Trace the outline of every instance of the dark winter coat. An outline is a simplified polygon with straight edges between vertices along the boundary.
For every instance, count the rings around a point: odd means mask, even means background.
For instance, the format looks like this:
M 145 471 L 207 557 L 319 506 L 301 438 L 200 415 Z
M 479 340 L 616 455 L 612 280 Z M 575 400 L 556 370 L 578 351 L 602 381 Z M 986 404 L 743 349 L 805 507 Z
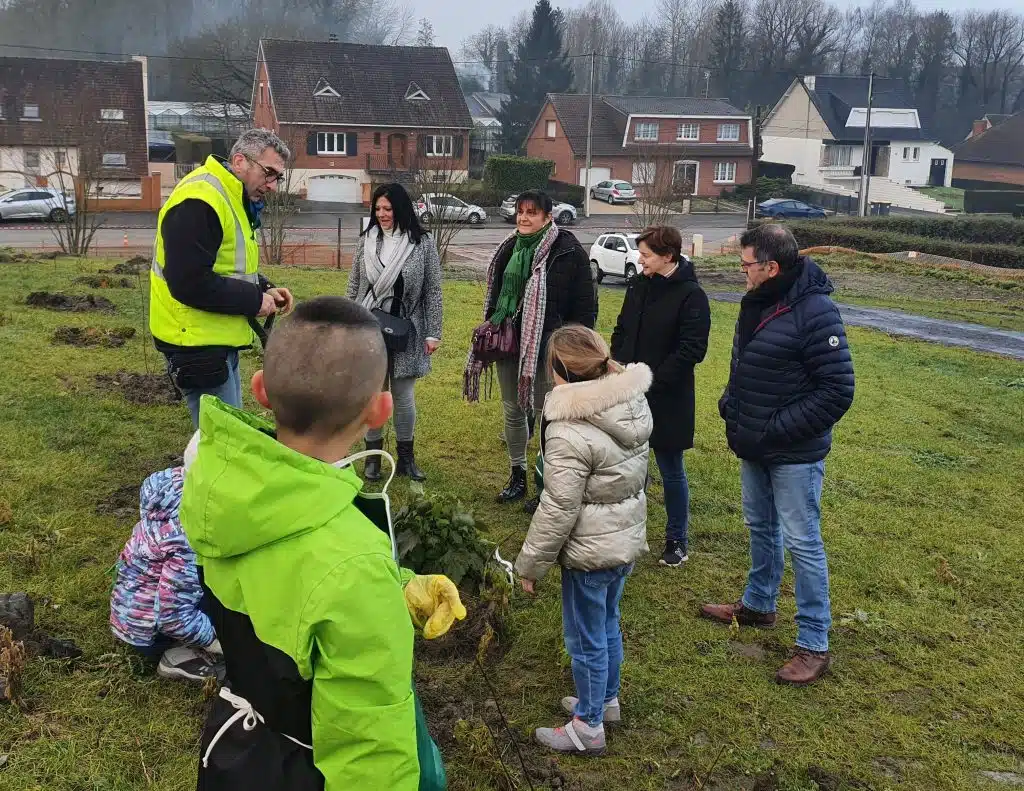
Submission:
M 589 258 L 573 233 L 561 228 L 551 248 L 547 266 L 547 301 L 542 334 L 542 352 L 548 338 L 553 331 L 566 324 L 578 323 L 593 328 L 597 318 L 597 286 L 594 280 Z M 496 255 L 496 265 L 490 303 L 485 314 L 490 317 L 496 309 L 501 284 L 515 244 L 514 235 L 502 244 Z
M 665 451 L 680 451 L 693 447 L 695 404 L 694 367 L 706 357 L 711 321 L 708 298 L 700 286 L 691 263 L 683 262 L 670 277 L 638 275 L 630 280 L 612 338 L 612 357 L 623 364 L 638 362 L 646 363 L 653 373 L 653 384 L 646 396 L 654 418 L 654 430 L 650 442 L 652 448 Z
M 810 258 L 803 258 L 803 270 L 792 287 L 778 303 L 764 307 L 751 339 L 741 348 L 738 331 L 734 339 L 730 379 L 719 405 L 730 447 L 739 458 L 773 465 L 811 463 L 825 459 L 831 447 L 832 429 L 852 405 L 854 393 L 854 372 L 842 318 L 830 295 L 834 289 L 826 274 Z

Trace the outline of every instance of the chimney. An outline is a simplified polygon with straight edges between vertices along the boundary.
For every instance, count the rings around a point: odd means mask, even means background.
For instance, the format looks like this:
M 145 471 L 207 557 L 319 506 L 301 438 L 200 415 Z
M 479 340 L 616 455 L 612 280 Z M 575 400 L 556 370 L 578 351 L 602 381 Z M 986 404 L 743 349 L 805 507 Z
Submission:
M 329 43 L 338 43 L 339 41 L 338 37 L 336 33 L 330 33 L 328 39 Z
M 814 75 L 810 75 L 803 78 L 804 83 L 808 91 L 815 91 L 816 78 Z
M 987 131 L 989 127 L 989 122 L 984 119 L 973 121 L 971 137 L 976 137 Z

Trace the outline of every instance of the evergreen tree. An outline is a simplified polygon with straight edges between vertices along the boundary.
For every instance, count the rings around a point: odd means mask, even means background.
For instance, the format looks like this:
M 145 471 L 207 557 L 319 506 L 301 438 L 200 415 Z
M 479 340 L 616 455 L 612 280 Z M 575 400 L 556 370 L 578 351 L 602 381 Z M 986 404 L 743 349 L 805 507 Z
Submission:
M 716 96 L 728 98 L 738 101 L 743 79 L 744 54 L 748 47 L 745 10 L 738 0 L 725 0 L 715 13 L 714 25 L 711 35 L 711 64 Z
M 503 150 L 510 153 L 519 151 L 548 94 L 566 92 L 572 89 L 573 73 L 564 47 L 561 12 L 553 8 L 548 0 L 538 0 L 533 12 L 530 28 L 516 49 L 508 85 L 509 101 L 504 104 L 498 117 L 502 125 Z

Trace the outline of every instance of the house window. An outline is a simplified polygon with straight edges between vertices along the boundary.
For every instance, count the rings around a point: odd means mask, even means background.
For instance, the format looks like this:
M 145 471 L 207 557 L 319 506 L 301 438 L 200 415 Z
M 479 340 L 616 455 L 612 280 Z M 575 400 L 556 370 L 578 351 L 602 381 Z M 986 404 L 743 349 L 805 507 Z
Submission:
M 346 133 L 317 133 L 317 153 L 320 155 L 338 155 L 342 156 L 346 155 Z
M 552 120 L 548 120 L 546 123 L 546 137 L 549 139 L 554 139 L 556 136 L 556 121 Z
M 67 166 L 67 154 L 63 151 L 56 151 L 54 154 L 54 160 L 55 170 L 62 173 Z
M 678 125 L 677 140 L 682 141 L 695 141 L 699 139 L 699 124 L 693 123 L 682 123 Z
M 104 167 L 115 168 L 122 168 L 127 166 L 126 154 L 122 153 L 104 153 L 102 156 L 102 164 Z
M 656 167 L 656 163 L 652 162 L 634 162 L 632 169 L 632 184 L 651 184 L 655 181 Z
M 454 138 L 450 135 L 432 135 L 426 137 L 425 144 L 425 152 L 427 156 L 434 157 L 453 156 Z
M 259 88 L 259 104 L 261 107 L 264 106 L 265 86 L 263 83 L 260 83 Z
M 715 162 L 714 179 L 714 183 L 735 183 L 736 164 L 733 162 Z
M 635 135 L 634 139 L 638 141 L 657 141 L 659 136 L 659 124 L 652 122 L 638 122 L 635 127 Z
M 740 140 L 740 124 L 730 123 L 728 124 L 720 124 L 718 127 L 718 141 L 730 141 L 734 142 Z
M 30 173 L 38 173 L 40 169 L 40 154 L 38 149 L 26 149 L 24 152 L 24 160 L 25 170 Z
M 821 167 L 850 167 L 852 159 L 852 146 L 831 146 L 823 146 L 821 159 L 820 163 Z
M 24 107 L 22 116 L 23 120 L 40 120 L 39 106 L 35 104 L 25 104 Z
M 373 139 L 374 145 L 379 147 L 381 144 L 381 133 L 376 132 Z
M 124 113 L 123 109 L 101 109 L 101 120 L 106 121 L 124 121 Z

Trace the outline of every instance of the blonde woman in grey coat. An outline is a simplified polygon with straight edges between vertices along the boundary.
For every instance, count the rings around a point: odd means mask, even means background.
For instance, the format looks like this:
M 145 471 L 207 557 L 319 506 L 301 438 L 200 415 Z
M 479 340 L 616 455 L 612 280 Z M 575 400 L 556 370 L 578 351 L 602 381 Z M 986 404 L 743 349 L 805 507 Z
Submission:
M 532 594 L 535 585 L 556 562 L 561 568 L 564 643 L 570 656 L 577 695 L 563 699 L 562 706 L 574 718 L 562 728 L 539 728 L 534 735 L 539 743 L 560 753 L 599 754 L 605 750 L 604 721 L 615 722 L 622 717 L 618 697 L 623 650 L 618 606 L 634 561 L 648 550 L 646 538 L 647 503 L 645 492 L 653 420 L 645 395 L 652 382 L 651 370 L 643 363 L 625 367 L 610 359 L 609 347 L 598 333 L 577 324 L 555 330 L 548 345 L 548 363 L 555 387 L 544 403 L 541 439 L 544 462 L 544 488 L 516 566 L 523 588 Z
M 414 437 L 416 419 L 415 380 L 430 373 L 432 356 L 441 344 L 443 305 L 440 258 L 432 238 L 420 225 L 407 192 L 399 183 L 380 186 L 373 194 L 370 220 L 356 247 L 346 296 L 370 309 L 379 308 L 408 318 L 412 324 L 412 332 L 405 350 L 391 357 L 390 386 L 394 402 L 394 420 L 397 439 L 397 474 L 420 482 L 427 478 L 415 462 Z M 366 460 L 364 478 L 375 482 L 381 478 L 380 456 L 374 456 Z M 366 437 L 366 449 L 380 450 L 383 446 L 381 430 L 371 430 Z

